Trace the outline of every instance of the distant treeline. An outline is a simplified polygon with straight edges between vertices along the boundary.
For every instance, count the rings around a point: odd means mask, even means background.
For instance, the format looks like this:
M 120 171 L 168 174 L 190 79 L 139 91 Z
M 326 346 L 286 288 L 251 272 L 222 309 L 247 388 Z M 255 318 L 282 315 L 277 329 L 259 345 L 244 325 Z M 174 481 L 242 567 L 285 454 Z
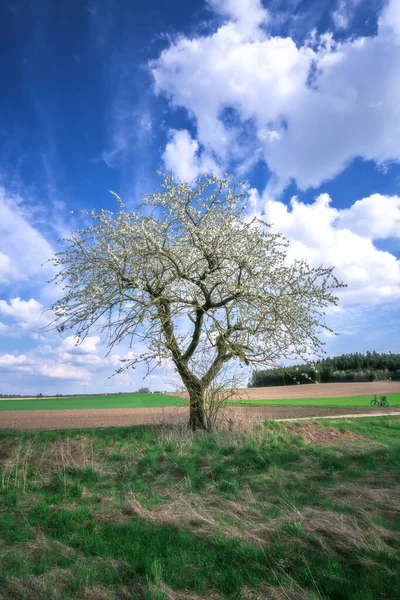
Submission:
M 248 387 L 259 387 L 313 383 L 346 382 L 363 382 L 385 380 L 400 380 L 400 354 L 369 352 L 365 354 L 360 353 L 344 354 L 339 356 L 321 359 L 310 364 L 300 364 L 291 366 L 254 371 Z
M 71 397 L 89 397 L 130 395 L 137 394 L 154 393 L 161 394 L 167 392 L 159 391 L 152 392 L 147 388 L 141 388 L 137 391 L 131 392 L 109 392 L 105 393 L 69 394 L 63 394 L 43 395 L 41 392 L 35 395 L 36 398 Z M 14 394 L 0 394 L 0 398 L 7 398 L 11 399 L 16 398 L 31 398 L 35 396 L 32 394 L 28 395 Z

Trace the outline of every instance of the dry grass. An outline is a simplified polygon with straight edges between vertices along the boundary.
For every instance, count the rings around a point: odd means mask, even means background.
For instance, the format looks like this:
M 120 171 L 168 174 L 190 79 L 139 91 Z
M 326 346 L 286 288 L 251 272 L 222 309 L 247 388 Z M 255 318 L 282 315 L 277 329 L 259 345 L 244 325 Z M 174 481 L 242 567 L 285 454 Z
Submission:
M 280 517 L 265 522 L 262 514 L 258 509 L 250 489 L 248 489 L 248 500 L 242 497 L 241 502 L 228 500 L 223 501 L 217 496 L 200 497 L 194 494 L 170 493 L 169 500 L 149 510 L 140 504 L 133 494 L 127 495 L 124 507 L 118 510 L 105 503 L 100 520 L 106 520 L 111 518 L 116 521 L 125 522 L 138 517 L 155 524 L 180 528 L 188 527 L 196 534 L 211 536 L 218 534 L 230 539 L 239 539 L 248 544 L 263 548 L 265 544 L 281 537 L 284 529 L 286 539 L 295 539 L 302 545 L 318 546 L 320 551 L 333 553 L 342 556 L 350 556 L 355 552 L 362 550 L 367 553 L 373 550 L 393 553 L 393 547 L 400 539 L 398 535 L 381 526 L 372 523 L 363 518 L 363 506 L 359 507 L 358 517 L 338 513 L 320 508 L 308 507 L 299 510 L 295 506 L 288 504 L 287 509 Z M 370 494 L 370 502 L 386 501 L 384 513 L 395 515 L 399 507 L 399 489 L 388 503 L 388 494 L 383 490 L 376 490 Z M 354 496 L 349 496 L 349 506 L 354 504 Z
M 367 516 L 373 511 L 380 517 L 385 520 L 393 520 L 398 514 L 400 510 L 400 486 L 388 487 L 371 487 L 368 481 L 362 485 L 350 484 L 340 484 L 320 492 L 321 496 L 340 503 L 342 506 L 346 506 L 352 508 L 356 507 L 358 513 Z M 380 485 L 385 485 L 381 477 Z
M 165 501 L 149 510 L 140 503 L 132 492 L 125 495 L 125 501 L 121 507 L 116 508 L 113 498 L 104 498 L 98 509 L 96 518 L 100 521 L 107 521 L 111 519 L 115 522 L 125 523 L 135 518 L 141 518 L 152 524 L 182 528 L 189 527 L 195 534 L 211 536 L 218 534 L 234 539 L 241 539 L 260 546 L 266 541 L 251 532 L 252 526 L 255 530 L 262 516 L 254 506 L 255 502 L 250 489 L 247 489 L 247 495 L 244 489 L 242 501 L 225 500 L 221 503 L 221 498 L 216 495 L 201 496 L 185 492 L 171 491 L 165 495 Z M 228 518 L 231 524 L 225 524 Z
M 321 600 L 321 597 L 317 592 L 305 591 L 292 583 L 293 588 L 288 587 L 265 585 L 260 590 L 256 592 L 253 590 L 245 588 L 242 592 L 241 599 L 239 600 Z
M 11 600 L 23 598 L 25 600 L 48 600 L 68 598 L 68 587 L 72 577 L 74 576 L 73 569 L 63 569 L 55 568 L 45 576 L 30 576 L 24 581 L 14 578 L 9 581 L 4 589 L 0 591 L 0 600 Z M 141 585 L 136 583 L 129 587 L 125 586 L 116 586 L 112 590 L 104 586 L 99 585 L 91 586 L 82 585 L 79 589 L 79 600 L 145 600 L 146 597 L 145 593 L 149 591 L 149 587 L 144 581 Z
M 303 437 L 305 443 L 320 446 L 334 446 L 357 442 L 365 443 L 369 438 L 365 436 L 358 435 L 350 431 L 324 426 L 314 422 L 298 422 L 282 423 L 282 427 L 285 432 L 294 435 L 299 435 Z
M 65 473 L 68 468 L 83 469 L 90 467 L 102 471 L 102 463 L 98 456 L 96 458 L 93 446 L 93 440 L 88 438 L 68 439 L 58 439 L 43 445 L 36 434 L 26 440 L 22 438 L 10 440 L 1 440 L 0 447 L 0 455 L 2 459 L 0 463 L 1 471 L 1 485 L 4 490 L 10 487 L 22 487 L 23 491 L 27 491 L 27 482 L 29 467 L 35 467 L 35 476 L 28 479 L 31 485 L 46 481 L 51 474 L 61 469 Z
M 394 542 L 399 541 L 399 536 L 386 528 L 363 520 L 362 518 L 338 513 L 314 507 L 306 507 L 294 517 L 294 521 L 307 533 L 312 535 L 313 543 L 319 545 L 322 551 L 336 553 L 341 556 L 350 556 L 357 552 L 364 551 L 366 555 L 371 551 L 380 551 L 390 553 L 394 552 L 392 547 Z
M 201 595 L 189 592 L 188 590 L 182 591 L 176 591 L 171 588 L 163 583 L 157 584 L 149 584 L 149 591 L 153 593 L 154 597 L 159 597 L 162 595 L 164 600 L 207 600 L 205 599 L 214 600 L 218 600 L 222 597 L 212 593 L 205 595 Z

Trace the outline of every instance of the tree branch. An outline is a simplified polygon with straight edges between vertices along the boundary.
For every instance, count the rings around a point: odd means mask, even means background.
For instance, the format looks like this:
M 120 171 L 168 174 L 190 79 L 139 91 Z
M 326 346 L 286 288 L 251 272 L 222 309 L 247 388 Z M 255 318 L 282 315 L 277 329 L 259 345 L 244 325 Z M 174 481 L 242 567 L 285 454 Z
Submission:
M 198 346 L 200 339 L 202 327 L 204 316 L 204 312 L 202 308 L 198 308 L 196 311 L 196 317 L 194 330 L 191 341 L 186 351 L 183 356 L 183 360 L 187 362 L 193 355 L 195 351 Z

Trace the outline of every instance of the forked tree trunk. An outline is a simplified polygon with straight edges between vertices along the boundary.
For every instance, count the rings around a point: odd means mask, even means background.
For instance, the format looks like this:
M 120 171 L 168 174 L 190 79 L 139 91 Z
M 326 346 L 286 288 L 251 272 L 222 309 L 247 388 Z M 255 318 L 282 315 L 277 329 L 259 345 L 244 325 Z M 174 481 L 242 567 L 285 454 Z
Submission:
M 190 408 L 190 414 L 189 425 L 193 431 L 200 429 L 204 430 L 207 427 L 205 415 L 204 390 L 200 387 L 195 386 L 188 389 L 189 394 Z

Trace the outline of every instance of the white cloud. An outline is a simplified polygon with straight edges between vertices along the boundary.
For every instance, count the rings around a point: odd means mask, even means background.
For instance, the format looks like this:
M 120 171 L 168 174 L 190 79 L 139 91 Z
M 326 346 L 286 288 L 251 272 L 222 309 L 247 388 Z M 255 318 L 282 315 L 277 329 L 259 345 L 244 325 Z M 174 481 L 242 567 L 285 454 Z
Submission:
M 16 355 L 8 354 L 0 355 L 0 367 L 7 368 L 17 368 L 23 366 L 32 365 L 34 361 L 24 354 Z
M 297 258 L 305 258 L 314 266 L 322 264 L 335 266 L 335 273 L 339 280 L 347 283 L 348 288 L 338 292 L 342 302 L 349 304 L 363 303 L 374 304 L 393 301 L 400 298 L 400 262 L 393 254 L 379 250 L 374 245 L 372 240 L 378 237 L 375 232 L 389 231 L 383 214 L 378 216 L 375 230 L 373 224 L 369 227 L 364 227 L 365 217 L 370 210 L 372 197 L 372 206 L 377 201 L 375 196 L 364 199 L 347 210 L 339 210 L 330 206 L 331 198 L 326 194 L 321 194 L 310 204 L 304 204 L 293 198 L 289 207 L 282 202 L 266 199 L 263 218 L 272 225 L 274 229 L 283 233 L 291 242 L 289 253 L 290 260 Z M 383 197 L 383 201 L 392 199 Z M 359 224 L 355 218 L 360 218 Z
M 66 363 L 60 362 L 61 363 L 51 362 L 38 365 L 38 371 L 40 374 L 50 378 L 63 379 L 68 379 L 77 380 L 86 383 L 90 380 L 91 376 L 90 372 L 87 369 Z
M 379 21 L 379 26 L 381 31 L 387 36 L 396 38 L 394 41 L 398 43 L 400 42 L 400 3 L 396 0 L 388 0 L 385 4 L 384 8 L 381 14 Z
M 359 2 L 359 0 L 339 0 L 336 10 L 332 12 L 332 18 L 335 25 L 337 29 L 347 29 L 353 16 L 354 8 Z
M 127 353 L 121 354 L 116 353 L 110 356 L 110 361 L 115 370 L 125 365 L 123 361 L 127 361 L 135 359 L 138 355 L 139 354 L 132 351 L 128 351 Z M 143 347 L 142 350 L 143 352 Z
M 95 354 L 87 354 L 77 355 L 66 353 L 62 355 L 62 359 L 75 364 L 82 365 L 92 370 L 93 368 L 97 369 L 109 365 L 108 359 L 102 357 Z M 101 351 L 102 347 L 98 350 Z
M 193 183 L 198 176 L 207 173 L 219 174 L 220 170 L 212 157 L 206 152 L 199 153 L 199 145 L 197 141 L 192 138 L 187 130 L 170 130 L 170 140 L 167 144 L 163 156 L 165 167 L 167 171 L 171 171 L 182 181 Z
M 42 376 L 59 379 L 76 380 L 86 382 L 90 380 L 91 374 L 89 370 L 83 367 L 52 358 L 47 359 L 43 358 L 38 359 L 25 354 L 4 354 L 0 356 L 0 369 L 9 372 L 13 372 L 17 373 L 22 372 L 26 374 L 34 375 L 35 377 Z
M 346 29 L 349 24 L 349 17 L 348 13 L 347 4 L 345 0 L 340 0 L 338 7 L 332 14 L 332 18 L 337 29 Z
M 228 17 L 237 23 L 240 30 L 243 35 L 253 35 L 260 25 L 265 24 L 269 21 L 269 16 L 268 12 L 262 5 L 261 0 L 206 0 L 209 7 L 217 13 L 225 17 Z
M 43 267 L 41 266 L 53 256 L 54 252 L 51 246 L 41 233 L 32 226 L 23 214 L 21 207 L 22 199 L 18 196 L 8 194 L 5 189 L 0 187 L 0 279 L 13 280 L 26 280 L 36 276 L 47 277 L 51 271 L 50 265 Z
M 0 283 L 6 283 L 16 275 L 16 273 L 12 265 L 12 262 L 9 256 L 1 252 L 0 253 Z
M 71 354 L 95 354 L 99 350 L 98 345 L 100 341 L 100 336 L 88 336 L 84 339 L 78 343 L 78 338 L 72 335 L 65 338 L 62 343 L 60 348 L 62 352 L 67 352 Z
M 77 345 L 77 338 L 71 335 L 64 339 L 60 345 L 54 350 L 50 347 L 42 347 L 42 352 L 58 356 L 56 360 L 72 365 L 86 368 L 89 371 L 97 371 L 104 367 L 110 366 L 110 360 L 100 355 L 105 352 L 105 348 L 101 345 L 99 336 L 89 336 Z
M 10 301 L 0 300 L 0 314 L 14 321 L 17 326 L 23 330 L 30 329 L 37 329 L 45 326 L 50 319 L 49 314 L 44 313 L 44 307 L 36 300 L 32 298 L 26 301 L 21 299 L 20 297 L 10 299 Z
M 255 144 L 277 179 L 278 190 L 294 178 L 300 188 L 315 186 L 339 173 L 355 157 L 373 160 L 379 164 L 400 160 L 400 11 L 398 0 L 390 0 L 381 13 L 378 34 L 374 37 L 351 38 L 337 43 L 329 33 L 316 39 L 314 32 L 301 46 L 288 37 L 271 36 L 259 26 L 260 21 L 256 18 L 246 21 L 247 11 L 252 15 L 258 2 L 233 1 L 229 3 L 209 2 L 212 7 L 230 15 L 231 20 L 211 35 L 191 38 L 180 36 L 150 66 L 155 84 L 155 93 L 166 95 L 173 106 L 183 106 L 196 123 L 198 141 L 209 155 L 215 154 L 226 168 L 238 144 L 247 144 L 248 152 L 254 152 Z M 234 110 L 238 121 L 228 126 L 222 115 L 227 106 Z M 243 142 L 243 129 L 246 122 L 254 125 L 247 132 Z M 193 155 L 193 143 L 188 152 Z
M 376 193 L 353 204 L 350 209 L 344 210 L 340 212 L 340 228 L 348 228 L 356 234 L 367 237 L 373 240 L 389 238 L 389 237 L 400 238 L 400 196 L 386 196 Z
M 1 322 L 0 323 L 0 335 L 7 335 L 10 331 L 11 328 L 7 325 Z

